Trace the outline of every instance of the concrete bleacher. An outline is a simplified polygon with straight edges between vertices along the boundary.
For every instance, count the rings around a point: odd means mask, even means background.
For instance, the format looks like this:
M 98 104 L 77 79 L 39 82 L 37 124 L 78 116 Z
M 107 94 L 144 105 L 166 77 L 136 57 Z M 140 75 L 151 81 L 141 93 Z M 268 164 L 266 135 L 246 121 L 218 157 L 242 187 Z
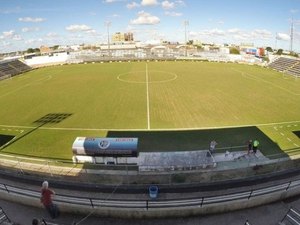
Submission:
M 279 224 L 280 225 L 299 225 L 300 223 L 300 211 L 294 208 L 290 208 L 288 212 L 286 214 L 282 220 Z
M 31 67 L 24 63 L 19 60 L 8 60 L 6 61 L 0 61 L 0 79 L 4 77 L 13 76 L 14 76 L 21 73 L 31 70 Z
M 279 57 L 279 58 L 269 64 L 269 67 L 276 70 L 280 72 L 286 73 L 292 75 L 296 77 L 300 77 L 300 60 L 296 59 L 281 57 Z
M 6 214 L 2 208 L 1 206 L 0 209 L 0 224 L 7 225 L 11 225 L 12 223 L 11 221 Z

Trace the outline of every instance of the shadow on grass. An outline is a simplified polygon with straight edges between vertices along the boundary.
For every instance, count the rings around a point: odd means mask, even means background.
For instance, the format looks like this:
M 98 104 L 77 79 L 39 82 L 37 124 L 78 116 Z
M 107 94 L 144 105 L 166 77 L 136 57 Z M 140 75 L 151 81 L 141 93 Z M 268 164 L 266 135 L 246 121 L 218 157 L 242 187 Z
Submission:
M 0 134 L 0 147 L 11 141 L 15 136 L 11 135 L 6 135 Z
M 260 141 L 259 149 L 266 155 L 279 154 L 283 153 L 277 144 L 275 143 L 260 130 L 257 127 L 253 126 L 252 127 L 234 128 L 219 129 L 199 130 L 177 131 L 109 131 L 106 137 L 135 137 L 139 138 L 138 149 L 142 152 L 170 151 L 204 150 L 209 148 L 209 144 L 213 139 L 218 143 L 217 148 L 217 152 L 225 152 L 226 150 L 235 151 L 246 150 L 246 145 L 248 140 L 252 139 L 252 140 L 256 139 Z M 234 148 L 237 146 L 242 146 L 239 148 Z
M 299 138 L 300 138 L 300 131 L 293 131 L 294 134 Z

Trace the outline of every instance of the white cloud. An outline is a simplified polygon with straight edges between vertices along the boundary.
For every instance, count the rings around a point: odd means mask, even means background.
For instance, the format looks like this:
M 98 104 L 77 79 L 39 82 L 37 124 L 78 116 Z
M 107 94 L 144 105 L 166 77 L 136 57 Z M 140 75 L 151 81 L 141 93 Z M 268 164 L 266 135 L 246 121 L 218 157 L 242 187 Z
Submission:
M 117 18 L 121 16 L 118 14 L 114 14 L 110 17 Z
M 185 2 L 182 0 L 178 0 L 174 2 L 176 3 L 176 5 L 182 6 L 186 6 Z
M 8 39 L 16 41 L 18 41 L 22 40 L 22 37 L 19 35 L 14 33 L 16 32 L 13 30 L 8 30 L 10 31 L 6 31 L 2 32 L 2 35 L 0 36 L 0 40 Z
M 11 38 L 15 35 L 15 31 L 13 30 L 9 30 L 11 31 L 6 31 L 2 32 L 4 38 Z
M 242 31 L 240 29 L 236 28 L 231 28 L 233 29 L 229 29 L 228 32 L 228 33 L 233 34 L 238 34 Z
M 215 28 L 216 29 L 206 30 L 201 31 L 197 34 L 201 35 L 208 36 L 224 36 L 225 34 L 226 33 L 222 30 Z M 190 33 L 192 33 L 191 31 Z M 194 34 L 195 36 L 195 33 Z
M 221 40 L 220 38 L 222 38 L 223 42 L 225 39 L 231 40 L 242 41 L 249 41 L 253 42 L 261 40 L 271 40 L 273 35 L 270 31 L 263 29 L 258 29 L 247 31 L 242 30 L 238 28 L 234 28 L 226 30 L 223 30 L 215 28 L 215 29 L 206 30 L 202 30 L 198 32 L 193 31 L 189 33 L 189 35 L 195 38 L 205 38 L 209 39 L 214 38 Z
M 27 32 L 31 32 L 38 31 L 41 29 L 38 27 L 24 27 L 23 29 L 22 27 L 22 32 L 26 33 Z
M 149 13 L 142 11 L 141 10 L 138 14 L 138 18 L 130 21 L 130 24 L 139 25 L 152 25 L 160 23 L 160 19 L 158 17 L 154 16 Z
M 24 39 L 19 35 L 14 35 L 12 38 L 12 40 L 16 41 L 20 41 Z
M 39 44 L 44 41 L 43 40 L 42 38 L 38 38 L 36 39 L 29 39 L 25 41 L 25 44 L 35 44 L 39 43 Z
M 151 6 L 158 5 L 158 4 L 157 0 L 142 0 L 141 5 L 144 6 Z
M 241 33 L 233 35 L 233 39 L 240 41 L 248 41 L 253 39 L 253 38 L 250 34 L 246 33 Z
M 36 18 L 28 17 L 25 17 L 17 19 L 21 22 L 31 22 L 36 23 L 45 21 L 45 19 L 43 18 Z
M 9 42 L 2 41 L 1 45 L 2 47 L 6 47 L 11 46 L 11 43 Z
M 112 3 L 119 2 L 123 2 L 126 0 L 105 0 L 102 2 L 107 3 Z
M 51 38 L 58 37 L 58 34 L 54 32 L 50 32 L 46 34 L 46 37 Z
M 272 37 L 272 33 L 270 31 L 263 29 L 264 30 L 257 29 L 255 30 L 251 33 L 254 38 L 261 39 L 271 39 Z
M 175 7 L 175 3 L 174 2 L 170 2 L 166 0 L 167 1 L 163 1 L 162 4 L 161 2 L 163 9 L 168 10 L 169 9 L 173 9 Z
M 297 13 L 298 12 L 300 11 L 297 9 L 292 9 L 289 11 L 293 14 Z
M 87 30 L 86 32 L 87 34 L 96 35 L 97 34 L 96 30 L 92 29 L 91 30 Z
M 140 5 L 139 4 L 135 2 L 130 2 L 132 3 L 129 3 L 125 6 L 129 9 L 131 9 L 140 7 Z
M 166 10 L 165 15 L 169 16 L 176 17 L 182 16 L 182 13 L 167 11 Z
M 91 31 L 92 29 L 92 28 L 84 24 L 79 25 L 77 24 L 73 24 L 75 25 L 71 25 L 65 28 L 67 31 L 72 32 L 82 32 Z
M 278 40 L 289 41 L 290 39 L 290 35 L 283 33 L 277 33 L 276 36 L 277 41 Z

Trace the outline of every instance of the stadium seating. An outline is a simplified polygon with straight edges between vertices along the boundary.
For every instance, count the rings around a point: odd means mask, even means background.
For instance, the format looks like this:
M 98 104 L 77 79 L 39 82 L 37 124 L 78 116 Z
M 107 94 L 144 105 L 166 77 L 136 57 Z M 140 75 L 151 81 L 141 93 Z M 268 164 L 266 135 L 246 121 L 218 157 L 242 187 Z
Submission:
M 281 57 L 277 59 L 276 60 L 269 64 L 269 67 L 274 69 L 280 72 L 283 72 L 292 75 L 296 77 L 300 77 L 300 60 L 296 59 L 287 58 L 283 57 Z
M 6 76 L 14 76 L 21 73 L 31 70 L 31 67 L 30 67 L 24 63 L 19 60 L 9 60 L 7 61 L 0 61 L 0 79 Z

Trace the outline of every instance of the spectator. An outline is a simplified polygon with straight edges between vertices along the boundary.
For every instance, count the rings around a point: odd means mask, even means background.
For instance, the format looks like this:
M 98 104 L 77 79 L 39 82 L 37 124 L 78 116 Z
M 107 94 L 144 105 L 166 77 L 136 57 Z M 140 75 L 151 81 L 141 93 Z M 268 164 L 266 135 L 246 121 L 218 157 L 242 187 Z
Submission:
M 210 142 L 210 146 L 209 150 L 211 154 L 214 153 L 216 145 L 217 145 L 217 142 L 214 140 Z
M 40 225 L 40 223 L 38 219 L 34 218 L 32 221 L 32 225 Z
M 41 202 L 49 213 L 52 219 L 57 218 L 59 215 L 59 210 L 57 206 L 52 201 L 52 195 L 55 195 L 55 193 L 53 190 L 49 189 L 49 185 L 47 181 L 45 181 L 42 183 L 41 196 Z

